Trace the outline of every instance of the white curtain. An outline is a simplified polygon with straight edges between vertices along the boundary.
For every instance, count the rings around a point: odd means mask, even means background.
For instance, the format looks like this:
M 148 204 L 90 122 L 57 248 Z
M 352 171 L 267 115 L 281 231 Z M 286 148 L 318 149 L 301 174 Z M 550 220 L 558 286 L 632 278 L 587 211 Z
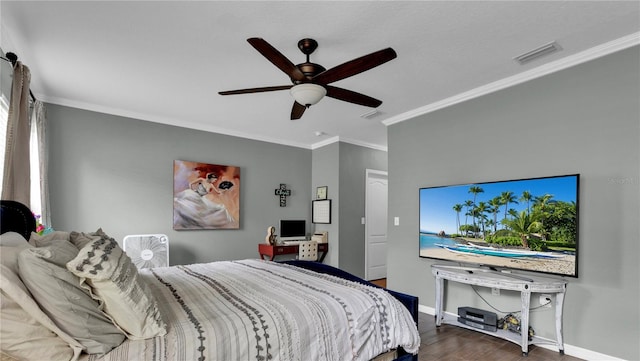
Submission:
M 30 70 L 18 60 L 14 67 L 12 86 L 7 125 L 2 194 L 1 198 L 5 200 L 12 200 L 20 202 L 28 206 L 30 205 L 30 157 L 29 148 L 30 140 L 29 103 Z
M 40 100 L 36 100 L 33 105 L 33 108 L 31 118 L 32 127 L 36 128 L 37 148 L 40 180 L 39 185 L 39 196 L 41 223 L 47 226 L 52 226 L 50 212 L 48 178 L 48 158 L 46 150 L 46 116 L 44 104 Z M 36 202 L 32 201 L 32 206 Z

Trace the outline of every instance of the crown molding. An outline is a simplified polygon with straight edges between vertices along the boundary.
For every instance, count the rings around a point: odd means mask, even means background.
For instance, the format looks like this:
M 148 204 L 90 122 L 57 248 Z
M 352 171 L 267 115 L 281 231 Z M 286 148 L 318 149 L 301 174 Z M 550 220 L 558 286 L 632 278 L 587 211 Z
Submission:
M 368 143 L 353 139 L 347 138 L 342 138 L 338 136 L 334 136 L 336 137 L 329 138 L 323 141 L 312 144 L 311 149 L 313 150 L 318 149 L 327 145 L 332 144 L 338 142 L 342 142 L 364 147 L 382 151 L 387 152 L 388 148 L 385 146 L 381 146 L 377 144 Z
M 179 120 L 140 113 L 109 107 L 102 106 L 55 97 L 47 97 L 39 93 L 36 97 L 47 103 L 112 115 L 157 123 L 196 130 L 209 132 L 248 139 L 312 150 L 317 149 L 336 142 L 343 142 L 387 152 L 387 147 L 352 139 L 335 136 L 319 142 L 310 145 L 306 144 L 286 141 L 279 139 L 261 136 L 251 133 L 232 131 L 224 128 L 209 126 L 204 126 L 200 123 L 195 123 L 184 120 Z
M 333 136 L 335 137 L 328 138 L 322 141 L 312 144 L 311 147 L 312 150 L 318 149 L 330 144 L 332 144 L 340 141 L 340 140 L 339 136 Z
M 312 149 L 308 144 L 286 141 L 281 139 L 261 136 L 251 133 L 232 131 L 224 128 L 204 125 L 201 123 L 190 122 L 186 120 L 169 118 L 134 112 L 116 108 L 103 106 L 54 97 L 47 97 L 40 94 L 36 94 L 37 98 L 47 103 L 70 107 L 90 111 L 151 122 L 173 126 L 226 135 L 247 139 L 254 140 L 307 149 Z
M 640 31 L 626 36 L 546 64 L 540 66 L 516 75 L 505 78 L 473 89 L 459 94 L 412 110 L 387 119 L 381 122 L 387 126 L 392 125 L 407 120 L 472 99 L 514 86 L 562 70 L 611 54 L 640 44 Z

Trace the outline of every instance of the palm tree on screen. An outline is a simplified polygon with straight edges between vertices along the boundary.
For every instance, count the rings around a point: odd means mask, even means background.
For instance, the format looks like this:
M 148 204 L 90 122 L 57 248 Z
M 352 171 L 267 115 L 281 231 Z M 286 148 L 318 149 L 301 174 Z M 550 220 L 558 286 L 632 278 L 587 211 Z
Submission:
M 500 196 L 492 198 L 489 202 L 490 207 L 491 205 L 491 210 L 489 211 L 493 214 L 493 218 L 494 234 L 497 230 L 497 225 L 498 223 L 497 216 L 500 209 L 500 206 L 502 206 L 502 202 Z
M 530 213 L 530 201 L 531 201 L 533 197 L 531 193 L 528 191 L 523 191 L 523 192 L 520 198 L 518 199 L 521 201 L 525 201 L 527 204 L 527 213 Z
M 469 200 L 468 200 L 466 201 L 465 201 L 464 205 L 467 209 L 467 213 L 465 213 L 465 226 L 468 225 L 467 218 L 468 215 L 471 215 L 471 207 L 474 205 L 473 201 Z
M 455 204 L 453 207 L 453 209 L 456 213 L 456 226 L 457 226 L 456 230 L 458 233 L 462 233 L 460 231 L 460 212 L 462 211 L 463 207 L 463 205 L 459 204 Z
M 510 203 L 513 203 L 518 204 L 518 203 L 514 194 L 512 191 L 503 191 L 500 196 L 502 204 L 505 206 L 505 209 L 503 221 L 507 219 L 508 209 Z
M 485 227 L 485 222 L 486 216 L 483 214 L 487 211 L 488 207 L 486 203 L 484 202 L 479 202 L 478 206 L 475 209 L 476 214 L 480 221 L 482 232 L 483 236 L 484 235 Z
M 477 196 L 479 193 L 483 193 L 484 191 L 481 187 L 477 186 L 471 186 L 468 191 L 468 192 L 473 194 L 474 195 L 473 200 L 473 205 L 477 205 L 476 200 Z M 476 215 L 475 208 L 472 215 L 473 219 L 473 224 L 475 227 L 476 223 Z
M 523 210 L 511 219 L 505 219 L 501 222 L 514 232 L 520 236 L 521 240 L 523 246 L 528 248 L 528 237 L 529 235 L 538 231 L 542 225 L 533 215 L 528 214 Z
M 541 225 L 543 239 L 547 240 L 546 239 L 547 233 L 544 228 L 545 228 L 544 220 L 548 217 L 548 210 L 552 201 L 553 195 L 545 194 L 546 195 L 535 197 L 534 200 L 534 212 L 539 214 L 540 221 Z

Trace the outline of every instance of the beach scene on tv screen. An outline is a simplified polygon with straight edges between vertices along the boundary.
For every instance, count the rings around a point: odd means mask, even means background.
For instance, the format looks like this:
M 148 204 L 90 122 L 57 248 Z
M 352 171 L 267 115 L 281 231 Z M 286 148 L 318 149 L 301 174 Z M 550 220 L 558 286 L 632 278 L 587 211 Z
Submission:
M 577 277 L 576 257 L 578 239 L 577 200 L 578 175 L 563 176 L 425 188 L 421 188 L 419 196 L 420 218 L 419 252 L 421 257 L 431 258 L 503 268 L 516 269 Z

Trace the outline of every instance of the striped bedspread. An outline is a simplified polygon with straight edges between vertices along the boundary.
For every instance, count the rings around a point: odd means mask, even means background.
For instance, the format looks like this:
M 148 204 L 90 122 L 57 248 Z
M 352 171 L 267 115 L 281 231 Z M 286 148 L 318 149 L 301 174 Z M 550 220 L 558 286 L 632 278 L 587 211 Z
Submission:
M 301 360 L 370 360 L 379 354 L 401 346 L 408 352 L 417 353 L 420 340 L 416 327 L 407 309 L 394 298 L 383 290 L 283 264 L 259 260 L 241 260 L 142 270 L 141 275 L 149 284 L 159 303 L 168 328 L 166 336 L 140 341 L 127 341 L 102 357 L 84 355 L 84 360 L 213 360 L 224 361 L 247 360 Z

